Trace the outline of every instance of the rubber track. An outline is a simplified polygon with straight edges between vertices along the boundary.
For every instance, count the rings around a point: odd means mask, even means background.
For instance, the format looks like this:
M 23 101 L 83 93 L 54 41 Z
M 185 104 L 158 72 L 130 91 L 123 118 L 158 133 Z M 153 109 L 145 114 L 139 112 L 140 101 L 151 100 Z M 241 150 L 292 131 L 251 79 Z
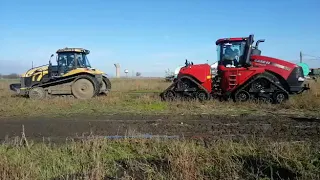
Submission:
M 211 93 L 206 90 L 208 89 L 205 89 L 202 85 L 197 82 L 192 78 L 188 76 L 183 76 L 180 78 L 178 79 L 180 80 L 184 78 L 189 79 L 190 80 L 198 86 L 198 88 L 200 88 L 206 92 L 208 96 L 209 94 Z
M 107 90 L 111 90 L 111 88 L 112 86 L 110 81 L 109 78 L 108 78 L 104 76 L 103 77 L 103 81 L 107 82 L 106 83 L 106 88 Z
M 36 87 L 47 87 L 53 84 L 57 85 L 61 82 L 70 82 L 77 78 L 78 77 L 68 77 L 70 78 L 65 78 L 60 80 L 52 81 L 54 82 L 49 82 L 45 83 L 37 84 L 31 87 L 26 88 L 29 89 Z
M 268 77 L 263 74 L 260 74 L 255 77 L 256 78 L 251 79 L 249 83 L 245 83 L 245 85 L 236 89 L 234 94 L 236 97 L 236 94 L 244 89 L 250 85 L 255 81 L 258 79 L 262 79 L 263 78 L 267 80 L 272 84 L 278 88 L 280 89 L 287 94 L 288 97 L 289 95 L 289 94 L 285 89 L 274 82 Z
M 88 75 L 79 75 L 81 76 L 77 76 L 66 78 L 59 80 L 51 82 L 40 84 L 35 85 L 31 87 L 27 88 L 28 90 L 36 87 L 41 87 L 45 88 L 50 86 L 53 85 L 59 85 L 65 83 L 67 83 L 78 80 L 78 79 L 83 78 L 90 80 L 94 85 L 95 91 L 95 95 L 93 96 L 96 96 L 99 92 L 100 91 L 99 84 L 96 79 Z
M 177 78 L 177 81 L 171 84 L 165 91 L 160 94 L 160 95 L 163 99 L 165 97 L 163 97 L 165 93 L 169 90 L 172 90 L 173 86 L 174 88 L 176 84 L 184 78 L 188 79 L 197 85 L 198 87 L 199 88 L 203 90 L 207 93 L 208 97 L 210 97 L 210 93 L 206 90 L 208 89 L 205 89 L 202 85 L 197 82 L 192 78 L 188 76 L 181 76 L 181 78 L 180 76 L 178 80 Z

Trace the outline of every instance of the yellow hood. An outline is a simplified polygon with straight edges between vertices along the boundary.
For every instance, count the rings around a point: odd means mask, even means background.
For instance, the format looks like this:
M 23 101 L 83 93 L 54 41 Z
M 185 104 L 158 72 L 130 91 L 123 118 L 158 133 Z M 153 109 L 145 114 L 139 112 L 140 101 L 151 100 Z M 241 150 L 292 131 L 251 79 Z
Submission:
M 42 71 L 47 71 L 48 69 L 48 65 L 43 65 L 45 66 L 42 66 L 30 69 L 25 73 L 20 76 L 23 77 L 28 77 L 33 76 L 31 75 L 37 72 L 37 71 L 41 72 Z

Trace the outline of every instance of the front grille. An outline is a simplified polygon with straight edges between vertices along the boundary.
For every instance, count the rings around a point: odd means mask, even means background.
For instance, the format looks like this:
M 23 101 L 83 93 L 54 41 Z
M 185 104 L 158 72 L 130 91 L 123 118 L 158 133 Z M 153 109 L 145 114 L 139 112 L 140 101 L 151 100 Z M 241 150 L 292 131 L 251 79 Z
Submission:
M 25 77 L 21 77 L 20 79 L 20 83 L 22 88 L 25 87 Z
M 296 75 L 297 80 L 299 77 L 304 77 L 303 71 L 302 67 L 298 66 L 300 67 L 297 68 Z

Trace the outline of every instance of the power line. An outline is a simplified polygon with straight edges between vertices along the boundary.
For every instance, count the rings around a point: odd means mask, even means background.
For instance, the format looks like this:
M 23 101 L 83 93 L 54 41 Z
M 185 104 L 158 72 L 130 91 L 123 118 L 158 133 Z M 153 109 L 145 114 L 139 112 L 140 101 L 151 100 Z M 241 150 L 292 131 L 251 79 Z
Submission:
M 301 55 L 313 57 L 317 59 L 320 59 L 320 56 L 316 56 L 307 54 L 303 54 Z
M 315 58 L 313 59 L 303 59 L 306 60 L 320 60 L 320 58 Z
M 314 60 L 318 60 L 316 61 L 320 60 L 320 56 L 318 56 L 307 54 L 302 53 L 302 51 L 300 51 L 300 62 L 301 64 L 303 60 L 306 61 L 304 60 L 309 60 L 313 61 Z M 303 57 L 303 56 L 308 56 L 313 58 L 305 59 Z

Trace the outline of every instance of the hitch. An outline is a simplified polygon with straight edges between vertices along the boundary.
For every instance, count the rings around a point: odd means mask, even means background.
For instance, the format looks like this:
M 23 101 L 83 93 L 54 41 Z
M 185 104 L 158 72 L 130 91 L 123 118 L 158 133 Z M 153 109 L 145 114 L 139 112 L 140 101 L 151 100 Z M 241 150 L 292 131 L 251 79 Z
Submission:
M 304 85 L 301 90 L 297 92 L 297 94 L 301 94 L 303 92 L 307 90 L 310 90 L 309 82 L 308 84 L 304 84 Z
M 17 93 L 18 95 L 20 92 L 21 84 L 15 83 L 17 84 L 10 84 L 10 86 L 9 86 L 11 91 L 13 91 Z

